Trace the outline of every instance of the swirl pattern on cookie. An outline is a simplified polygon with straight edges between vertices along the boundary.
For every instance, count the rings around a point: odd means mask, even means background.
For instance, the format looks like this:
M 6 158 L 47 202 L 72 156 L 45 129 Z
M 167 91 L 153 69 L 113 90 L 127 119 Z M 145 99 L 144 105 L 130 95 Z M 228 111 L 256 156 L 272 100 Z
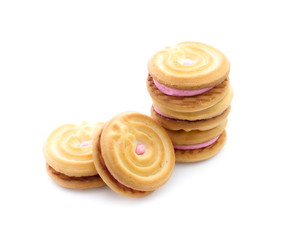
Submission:
M 117 116 L 105 124 L 99 138 L 94 141 L 94 155 L 95 165 L 100 175 L 109 187 L 113 190 L 123 195 L 134 197 L 133 192 L 138 194 L 134 196 L 141 196 L 151 192 L 158 188 L 167 182 L 173 170 L 175 161 L 173 146 L 165 130 L 156 123 L 149 117 L 139 113 L 133 112 L 125 112 Z M 116 180 L 112 182 L 112 176 Z M 100 149 L 97 149 L 98 144 Z
M 227 78 L 230 68 L 229 60 L 218 50 L 208 45 L 197 42 L 182 42 L 172 47 L 168 47 L 163 50 L 158 52 L 152 57 L 148 63 L 148 69 L 151 76 L 159 83 L 171 88 L 187 90 L 197 90 L 215 86 Z
M 68 176 L 76 177 L 91 176 L 97 175 L 97 172 L 94 166 L 92 154 L 92 137 L 93 133 L 101 127 L 104 123 L 97 123 L 79 122 L 81 123 L 70 124 L 66 124 L 58 128 L 51 133 L 48 138 L 44 145 L 43 151 L 46 160 L 49 165 L 55 170 Z

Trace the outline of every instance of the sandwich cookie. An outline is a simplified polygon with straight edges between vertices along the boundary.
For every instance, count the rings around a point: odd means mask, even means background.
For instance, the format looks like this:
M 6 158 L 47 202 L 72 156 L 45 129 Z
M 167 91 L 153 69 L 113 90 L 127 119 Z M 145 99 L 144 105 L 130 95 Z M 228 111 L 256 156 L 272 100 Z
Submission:
M 183 120 L 187 120 L 191 121 L 208 119 L 219 116 L 220 115 L 225 112 L 226 109 L 228 109 L 231 103 L 233 96 L 233 91 L 231 86 L 230 85 L 229 90 L 229 91 L 226 96 L 214 105 L 208 108 L 204 109 L 200 111 L 190 112 L 182 112 L 171 110 L 161 105 L 157 102 L 153 101 L 153 105 L 154 109 L 158 114 L 168 118 Z
M 225 129 L 220 135 L 206 142 L 189 146 L 185 145 L 174 146 L 176 147 L 175 151 L 176 161 L 179 162 L 183 162 L 187 163 L 192 162 L 197 162 L 209 159 L 215 155 L 222 149 L 226 142 L 227 137 Z
M 227 124 L 227 119 L 224 119 L 226 120 L 216 127 L 206 131 L 194 130 L 188 132 L 183 130 L 175 131 L 167 130 L 167 132 L 171 139 L 175 149 L 180 149 L 185 148 L 187 149 L 191 148 L 195 148 L 199 147 L 194 145 L 197 145 L 207 143 L 209 144 L 212 140 L 213 139 L 217 138 L 224 130 Z
M 164 107 L 174 111 L 185 112 L 190 112 L 199 111 L 210 107 L 214 105 L 226 96 L 229 91 L 229 86 L 230 86 L 228 77 L 221 83 L 214 87 L 212 87 L 208 90 L 204 92 L 199 92 L 198 94 L 191 96 L 185 96 L 185 94 L 175 95 L 168 95 L 167 96 L 168 92 L 174 92 L 170 91 L 167 92 L 160 88 L 158 83 L 149 75 L 147 79 L 147 88 L 150 95 L 154 102 L 156 102 L 160 105 Z M 187 91 L 186 89 L 181 91 Z M 192 92 L 197 92 L 197 90 Z
M 118 115 L 109 121 L 98 131 L 93 140 L 93 153 L 94 163 L 98 173 L 106 184 L 114 191 L 122 195 L 129 197 L 142 197 L 149 194 L 166 183 L 171 175 L 175 164 L 175 157 L 173 145 L 166 131 L 149 117 L 140 113 L 132 112 L 125 112 Z
M 54 130 L 49 136 L 44 144 L 43 149 L 44 156 L 46 160 L 46 169 L 48 174 L 55 182 L 64 187 L 78 189 L 82 189 L 105 186 L 105 184 L 98 174 L 95 168 L 92 155 L 92 134 L 96 131 L 104 124 L 102 123 L 95 123 L 82 122 L 78 123 L 66 124 Z
M 178 131 L 174 131 L 168 130 L 167 131 L 173 143 L 175 149 L 176 155 L 176 162 L 195 162 L 204 160 L 209 158 L 216 154 L 224 145 L 226 141 L 224 130 L 227 123 L 227 118 L 226 120 L 216 127 L 209 130 L 204 131 L 194 130 L 187 132 L 183 130 Z
M 148 70 L 150 75 L 156 84 L 157 87 L 164 93 L 168 95 L 179 96 L 193 96 L 202 94 L 221 83 L 228 77 L 230 66 L 229 62 L 225 56 L 218 50 L 206 44 L 195 42 L 182 42 L 172 47 L 168 47 L 163 50 L 156 53 L 148 62 Z
M 164 114 L 159 111 L 157 113 L 153 106 L 152 105 L 151 110 L 151 115 L 154 120 L 159 124 L 165 128 L 169 130 L 175 130 L 173 131 L 183 130 L 187 131 L 198 130 L 202 130 L 202 131 L 210 129 L 215 127 L 222 123 L 226 119 L 230 112 L 231 108 L 230 106 L 222 113 L 220 115 L 208 119 L 198 120 L 193 121 L 176 119 L 167 115 Z

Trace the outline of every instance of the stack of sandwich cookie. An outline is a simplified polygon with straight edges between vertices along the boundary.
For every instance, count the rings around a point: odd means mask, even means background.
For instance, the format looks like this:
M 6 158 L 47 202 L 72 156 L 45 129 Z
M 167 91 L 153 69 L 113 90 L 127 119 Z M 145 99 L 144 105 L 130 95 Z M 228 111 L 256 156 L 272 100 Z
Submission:
M 166 131 L 148 116 L 134 112 L 125 112 L 116 116 L 105 124 L 97 133 L 93 140 L 93 156 L 96 169 L 103 180 L 112 190 L 122 195 L 130 197 L 142 197 L 149 194 L 166 183 L 171 175 L 175 164 L 175 157 L 172 143 Z
M 55 182 L 64 187 L 78 189 L 82 189 L 105 186 L 105 184 L 97 172 L 95 168 L 92 153 L 92 137 L 99 128 L 102 127 L 103 123 L 97 123 L 79 122 L 81 123 L 66 124 L 54 130 L 48 137 L 43 147 L 43 151 L 46 162 L 46 169 L 48 174 Z
M 148 62 L 148 68 L 149 74 L 147 80 L 147 89 L 153 101 L 153 105 L 151 109 L 151 114 L 154 120 L 166 128 L 174 145 L 177 162 L 194 162 L 207 159 L 219 152 L 226 142 L 226 135 L 225 128 L 233 95 L 228 76 L 230 68 L 229 60 L 218 50 L 205 44 L 194 42 L 182 42 L 173 47 L 168 47 L 161 51 L 156 53 Z

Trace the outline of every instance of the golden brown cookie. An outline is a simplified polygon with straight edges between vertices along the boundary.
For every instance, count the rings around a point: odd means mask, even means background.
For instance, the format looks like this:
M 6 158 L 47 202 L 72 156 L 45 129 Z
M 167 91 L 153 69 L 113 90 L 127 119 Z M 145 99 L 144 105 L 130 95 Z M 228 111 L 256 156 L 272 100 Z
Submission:
M 166 130 L 171 139 L 174 146 L 177 145 L 193 145 L 203 143 L 215 138 L 219 136 L 224 130 L 227 124 L 227 119 L 225 119 L 222 123 L 214 128 L 207 130 L 203 131 L 197 130 L 193 130 L 188 132 L 183 130 L 175 131 L 170 130 Z
M 187 163 L 192 162 L 196 162 L 206 160 L 214 156 L 215 155 L 222 149 L 226 142 L 227 137 L 225 129 L 215 142 L 210 145 L 209 146 L 197 149 L 189 150 L 185 150 L 175 149 L 176 162 L 185 162 Z
M 154 120 L 159 124 L 165 128 L 171 130 L 175 131 L 182 130 L 188 131 L 197 130 L 206 130 L 211 129 L 222 123 L 226 119 L 230 112 L 231 107 L 229 106 L 224 112 L 219 115 L 218 116 L 207 119 L 192 121 L 175 119 L 166 117 L 159 114 L 155 111 L 153 105 L 151 108 L 151 115 Z
M 229 78 L 226 79 L 221 83 L 209 90 L 201 94 L 196 95 L 192 96 L 171 96 L 164 93 L 156 87 L 150 74 L 147 79 L 147 88 L 150 95 L 154 102 L 156 102 L 160 105 L 168 109 L 179 112 L 193 112 L 202 110 L 210 107 L 214 105 L 226 96 L 229 91 Z
M 219 84 L 227 78 L 230 68 L 229 60 L 217 49 L 205 44 L 197 42 L 183 42 L 174 46 L 165 48 L 165 49 L 154 54 L 148 63 L 148 70 L 150 75 L 159 83 L 171 88 L 187 90 L 196 90 L 215 86 Z
M 81 189 L 94 188 L 101 187 L 105 185 L 104 183 L 98 174 L 96 175 L 84 177 L 74 177 L 68 176 L 62 173 L 58 172 L 54 169 L 48 164 L 46 162 L 46 169 L 48 174 L 51 178 L 53 180 L 60 185 L 67 188 L 77 189 Z
M 66 124 L 54 130 L 49 136 L 44 144 L 43 149 L 44 156 L 47 164 L 46 167 L 48 174 L 54 181 L 64 187 L 71 188 L 81 189 L 104 186 L 105 184 L 99 176 L 95 168 L 92 155 L 92 134 L 101 127 L 104 123 L 97 123 L 79 122 L 81 123 L 70 124 Z
M 125 196 L 132 197 L 141 197 L 147 195 L 163 185 L 167 182 L 173 170 L 175 162 L 175 157 L 172 143 L 166 131 L 156 123 L 149 116 L 134 112 L 125 112 L 118 115 L 106 123 L 97 133 L 93 140 L 93 154 L 95 166 L 99 174 L 106 184 L 114 191 Z
M 229 107 L 233 97 L 233 91 L 231 86 L 226 96 L 217 103 L 209 108 L 200 111 L 194 112 L 180 112 L 171 110 L 165 107 L 157 102 L 153 100 L 153 102 L 155 106 L 155 110 L 158 110 L 158 113 L 162 113 L 162 115 L 171 117 L 172 118 L 183 120 L 188 120 L 192 121 L 199 120 L 207 119 L 215 117 L 221 114 Z

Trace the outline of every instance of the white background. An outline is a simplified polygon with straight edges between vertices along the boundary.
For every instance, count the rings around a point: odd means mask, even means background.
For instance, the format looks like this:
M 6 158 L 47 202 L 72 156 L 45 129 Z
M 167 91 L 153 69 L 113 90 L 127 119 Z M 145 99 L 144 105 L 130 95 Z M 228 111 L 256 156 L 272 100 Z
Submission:
M 0 1 L 0 77 L 1 131 L 0 142 L 1 156 L 0 239 L 199 239 L 289 239 L 289 211 L 288 102 L 289 39 L 288 34 L 289 13 L 285 1 L 156 1 L 53 1 L 11 1 Z M 228 138 L 227 144 L 217 156 L 205 162 L 194 164 L 177 164 L 171 178 L 167 184 L 143 199 L 131 199 L 118 195 L 107 188 L 86 190 L 70 190 L 59 187 L 47 176 L 42 151 L 42 145 L 50 131 L 62 124 L 81 120 L 106 121 L 118 113 L 129 110 L 137 111 L 150 115 L 151 100 L 146 90 L 147 60 L 157 51 L 182 41 L 200 41 L 216 47 L 228 57 L 231 63 L 230 79 L 234 90 L 234 98 L 227 128 Z

